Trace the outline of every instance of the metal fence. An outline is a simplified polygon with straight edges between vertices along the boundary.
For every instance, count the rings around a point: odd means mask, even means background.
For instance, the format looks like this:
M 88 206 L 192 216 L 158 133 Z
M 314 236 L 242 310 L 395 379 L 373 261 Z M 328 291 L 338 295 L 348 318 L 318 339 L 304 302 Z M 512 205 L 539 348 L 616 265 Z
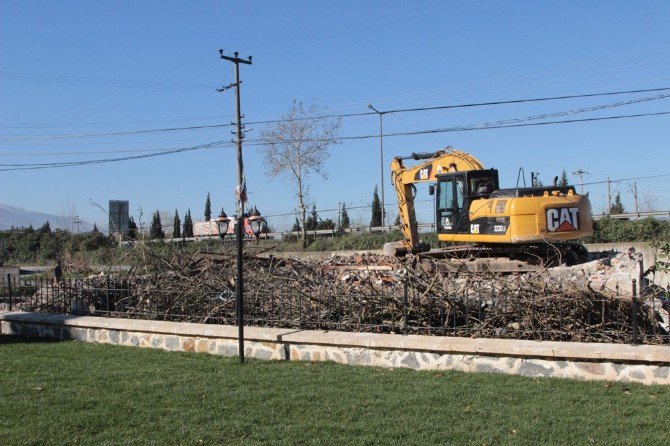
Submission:
M 622 343 L 670 344 L 670 301 L 668 291 L 638 294 L 638 284 L 633 280 L 630 291 L 613 296 L 593 295 L 574 298 L 555 290 L 549 294 L 546 289 L 519 291 L 495 290 L 475 281 L 459 295 L 441 296 L 420 293 L 406 281 L 400 293 L 341 293 L 324 286 L 309 293 L 299 290 L 275 292 L 271 289 L 245 293 L 245 317 L 247 325 L 292 328 L 496 338 Z M 156 288 L 150 281 L 116 281 L 108 276 L 83 279 L 68 279 L 59 281 L 49 278 L 23 280 L 16 276 L 0 277 L 0 308 L 60 314 L 85 315 L 234 325 L 236 321 L 235 294 L 234 287 L 221 291 L 195 287 L 177 290 Z

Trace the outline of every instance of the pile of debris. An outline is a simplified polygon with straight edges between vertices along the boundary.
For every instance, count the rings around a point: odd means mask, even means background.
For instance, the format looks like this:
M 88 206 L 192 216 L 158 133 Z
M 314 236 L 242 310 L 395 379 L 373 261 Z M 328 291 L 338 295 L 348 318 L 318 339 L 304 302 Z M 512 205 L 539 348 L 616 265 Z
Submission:
M 635 326 L 639 342 L 666 343 L 670 341 L 667 323 L 668 301 L 658 300 L 650 306 L 610 291 L 615 279 L 624 284 L 634 271 L 635 253 L 627 253 L 617 257 L 568 268 L 555 268 L 540 272 L 507 275 L 485 274 L 443 274 L 434 261 L 411 256 L 401 259 L 372 254 L 304 261 L 293 259 L 244 255 L 245 314 L 249 323 L 256 325 L 382 332 L 436 334 L 508 338 L 608 342 L 631 342 Z M 126 271 L 90 276 L 86 280 L 60 282 L 50 295 L 59 297 L 61 306 L 77 302 L 76 308 L 86 307 L 92 314 L 210 323 L 234 323 L 237 263 L 234 254 L 188 253 L 176 250 L 167 253 L 147 248 L 135 254 L 133 267 Z M 44 305 L 44 300 L 36 299 L 29 303 L 34 310 Z
M 633 247 L 622 253 L 609 253 L 604 257 L 585 263 L 573 266 L 559 266 L 546 270 L 546 277 L 548 281 L 596 290 L 610 295 L 631 297 L 634 279 L 639 287 L 642 276 L 642 254 L 637 252 Z

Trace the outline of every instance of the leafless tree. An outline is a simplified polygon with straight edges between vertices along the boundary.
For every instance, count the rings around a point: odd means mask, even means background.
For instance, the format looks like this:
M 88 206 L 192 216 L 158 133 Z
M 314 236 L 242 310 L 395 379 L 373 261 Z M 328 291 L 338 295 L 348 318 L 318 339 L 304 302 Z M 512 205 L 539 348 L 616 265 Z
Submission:
M 642 197 L 642 202 L 640 208 L 641 212 L 653 212 L 658 210 L 658 200 L 656 195 L 651 194 L 647 194 Z
M 338 136 L 341 125 L 341 120 L 328 117 L 326 108 L 318 105 L 314 102 L 307 107 L 303 102 L 294 100 L 290 110 L 282 115 L 280 120 L 261 131 L 261 138 L 264 144 L 263 149 L 264 163 L 269 175 L 273 177 L 282 177 L 294 185 L 297 199 L 300 216 L 303 248 L 306 246 L 306 207 L 305 203 L 308 191 L 307 178 L 314 173 L 326 179 L 325 162 L 329 155 L 328 147 L 339 143 Z

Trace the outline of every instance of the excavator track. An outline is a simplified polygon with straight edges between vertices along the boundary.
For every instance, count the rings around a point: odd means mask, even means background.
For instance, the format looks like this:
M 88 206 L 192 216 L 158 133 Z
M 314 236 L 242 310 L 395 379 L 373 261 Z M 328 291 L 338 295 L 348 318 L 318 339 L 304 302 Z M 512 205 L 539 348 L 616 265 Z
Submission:
M 484 245 L 473 244 L 461 245 L 451 245 L 440 249 L 418 254 L 420 260 L 436 260 L 438 268 L 445 273 L 472 272 L 513 273 L 536 271 L 563 264 L 568 265 L 580 264 L 588 260 L 588 252 L 584 246 L 577 244 L 566 243 L 551 245 L 512 245 L 506 244 Z

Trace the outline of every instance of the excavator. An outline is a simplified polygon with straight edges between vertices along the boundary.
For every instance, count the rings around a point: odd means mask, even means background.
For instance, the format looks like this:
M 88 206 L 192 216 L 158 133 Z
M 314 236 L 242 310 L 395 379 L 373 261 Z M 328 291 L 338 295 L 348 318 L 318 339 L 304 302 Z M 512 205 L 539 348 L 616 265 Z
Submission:
M 587 196 L 578 194 L 573 186 L 558 186 L 556 177 L 553 186 L 539 186 L 533 181 L 532 187 L 499 188 L 498 170 L 486 169 L 479 160 L 465 152 L 448 147 L 433 153 L 415 153 L 406 157 L 395 157 L 391 164 L 391 178 L 397 194 L 399 213 L 404 240 L 384 247 L 387 253 L 399 256 L 430 252 L 430 246 L 420 241 L 414 203 L 417 183 L 429 183 L 429 193 L 435 196 L 435 218 L 438 240 L 449 245 L 440 252 L 456 255 L 507 258 L 525 263 L 561 263 L 574 264 L 583 261 L 586 251 L 583 246 L 573 241 L 593 234 L 593 225 L 590 202 Z M 419 161 L 414 166 L 405 166 L 405 160 Z

